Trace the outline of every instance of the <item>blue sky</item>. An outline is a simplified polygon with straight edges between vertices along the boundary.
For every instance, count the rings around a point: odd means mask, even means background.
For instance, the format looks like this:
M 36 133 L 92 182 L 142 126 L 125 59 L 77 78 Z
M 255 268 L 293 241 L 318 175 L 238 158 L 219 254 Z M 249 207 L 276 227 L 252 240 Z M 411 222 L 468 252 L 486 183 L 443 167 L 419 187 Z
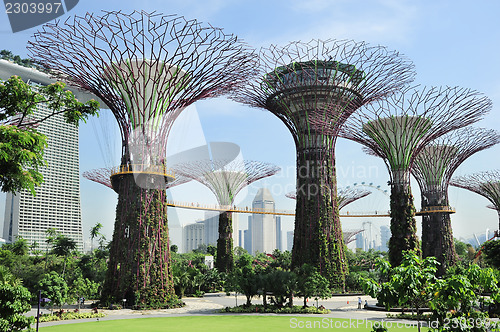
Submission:
M 383 45 L 400 52 L 414 61 L 417 74 L 415 84 L 470 87 L 484 93 L 493 100 L 493 111 L 477 126 L 500 129 L 500 29 L 498 24 L 499 2 L 494 0 L 473 2 L 450 0 L 415 1 L 411 0 L 313 0 L 231 1 L 227 0 L 139 1 L 82 1 L 64 17 L 106 10 L 121 10 L 126 13 L 135 10 L 155 11 L 166 14 L 178 14 L 223 28 L 229 33 L 234 33 L 255 48 L 272 44 L 282 45 L 295 40 L 308 41 L 313 38 L 326 39 L 350 39 Z M 294 209 L 294 202 L 283 195 L 295 186 L 295 150 L 291 136 L 283 124 L 272 114 L 220 98 L 196 103 L 183 120 L 176 124 L 168 144 L 170 151 L 181 150 L 201 142 L 223 141 L 234 142 L 240 146 L 244 158 L 275 163 L 283 168 L 283 173 L 256 184 L 238 197 L 242 205 L 249 205 L 259 187 L 264 185 L 272 189 L 279 209 Z M 338 181 L 340 186 L 363 182 L 372 183 L 387 188 L 388 174 L 382 161 L 374 157 L 365 155 L 358 144 L 339 139 L 337 146 L 337 159 Z M 498 218 L 496 212 L 485 207 L 489 202 L 480 196 L 461 189 L 450 188 L 450 203 L 458 209 L 452 218 L 455 237 L 469 237 L 474 233 L 484 233 L 486 228 L 498 229 Z M 111 238 L 117 196 L 111 190 L 82 178 L 81 183 L 84 233 L 88 238 L 89 228 L 97 222 L 105 224 L 105 233 Z M 113 161 L 102 157 L 94 130 L 101 125 L 81 124 L 80 135 L 80 147 L 81 171 L 105 166 Z M 0 39 L 4 48 L 27 57 L 26 44 L 37 28 L 12 34 L 5 12 L 0 14 Z M 500 160 L 500 145 L 474 155 L 457 170 L 456 175 L 497 168 Z M 188 184 L 171 191 L 170 196 L 176 200 L 215 203 L 213 195 L 201 185 Z M 352 205 L 352 210 L 388 209 L 388 199 L 382 193 L 377 193 Z M 174 235 L 178 226 L 202 218 L 204 214 L 169 209 L 169 218 Z M 358 228 L 363 220 L 343 219 L 344 228 Z M 412 186 L 418 208 L 420 204 L 418 186 L 415 182 Z M 285 230 L 293 230 L 293 218 L 286 218 L 284 224 Z M 374 219 L 375 224 L 388 224 L 387 219 Z M 112 120 L 106 128 L 112 128 Z

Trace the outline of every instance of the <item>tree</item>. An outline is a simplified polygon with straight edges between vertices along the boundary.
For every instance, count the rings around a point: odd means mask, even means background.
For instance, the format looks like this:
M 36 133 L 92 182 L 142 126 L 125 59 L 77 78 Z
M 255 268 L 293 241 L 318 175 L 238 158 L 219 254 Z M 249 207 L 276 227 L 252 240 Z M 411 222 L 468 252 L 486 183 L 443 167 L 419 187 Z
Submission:
M 102 224 L 98 222 L 90 229 L 91 245 L 91 251 L 93 251 L 93 239 L 99 236 L 104 236 L 100 232 L 103 226 Z
M 484 255 L 484 260 L 488 265 L 498 269 L 499 267 L 500 269 L 500 241 L 494 240 L 490 241 L 488 241 L 484 243 L 481 250 Z
M 258 276 L 253 266 L 253 257 L 248 254 L 243 254 L 238 260 L 235 265 L 235 267 L 230 276 L 231 281 L 233 289 L 238 292 L 245 295 L 247 300 L 246 306 L 250 306 L 252 297 L 257 296 L 259 288 Z
M 64 277 L 67 261 L 67 259 L 69 255 L 72 251 L 76 250 L 76 241 L 64 235 L 58 235 L 55 241 L 52 251 L 56 256 L 59 256 L 64 257 L 64 266 L 62 275 L 63 279 Z
M 31 309 L 30 300 L 31 295 L 27 289 L 21 285 L 19 280 L 10 273 L 7 268 L 0 266 L 0 330 L 5 332 L 26 330 L 33 331 L 30 327 L 34 322 L 34 317 L 28 317 L 23 314 Z
M 176 245 L 172 245 L 170 248 L 171 252 L 176 253 L 178 252 L 178 246 Z
M 331 296 L 331 291 L 329 288 L 329 284 L 328 280 L 319 273 L 313 265 L 305 264 L 297 269 L 296 273 L 298 277 L 297 289 L 304 299 L 304 308 L 308 307 L 307 306 L 307 299 L 313 296 L 316 300 L 320 298 L 323 299 L 327 298 Z
M 71 91 L 64 91 L 65 84 L 61 82 L 35 88 L 22 81 L 19 76 L 13 76 L 5 81 L 0 81 L 0 186 L 2 191 L 15 193 L 23 189 L 30 190 L 33 195 L 35 194 L 35 187 L 40 185 L 44 179 L 38 169 L 46 165 L 42 155 L 46 146 L 46 137 L 34 129 L 37 125 L 49 118 L 58 114 L 62 114 L 67 122 L 78 126 L 80 120 L 85 121 L 89 115 L 96 115 L 100 104 L 93 100 L 86 103 L 79 103 Z M 36 118 L 35 110 L 39 104 L 46 104 L 52 113 L 43 118 Z
M 47 246 L 46 247 L 46 255 L 45 260 L 46 258 L 45 265 L 45 270 L 47 270 L 48 263 L 49 259 L 49 247 L 52 247 L 59 233 L 58 233 L 56 228 L 49 228 L 45 230 L 46 238 L 45 243 L 46 241 Z
M 42 291 L 42 296 L 50 299 L 51 309 L 52 311 L 52 306 L 56 305 L 60 307 L 65 303 L 68 297 L 68 287 L 66 282 L 59 274 L 54 271 L 45 274 L 40 281 L 38 285 L 40 290 Z
M 269 284 L 268 291 L 272 292 L 272 296 L 275 304 L 279 307 L 282 307 L 285 303 L 288 298 L 289 302 L 289 306 L 292 307 L 293 305 L 293 299 L 294 293 L 296 289 L 297 283 L 297 275 L 293 272 L 279 268 L 271 271 L 267 274 L 267 280 Z
M 365 279 L 363 287 L 366 294 L 377 298 L 377 300 L 385 306 L 387 310 L 396 307 L 409 308 L 415 308 L 418 316 L 420 309 L 426 306 L 433 297 L 438 263 L 434 257 L 429 257 L 422 259 L 417 255 L 415 251 L 404 251 L 402 254 L 402 263 L 393 269 L 387 261 L 381 261 L 379 265 L 383 272 L 381 273 L 388 275 L 388 280 L 380 285 L 372 279 Z M 418 327 L 420 332 L 420 323 Z
M 30 253 L 36 256 L 37 256 L 41 254 L 41 251 L 37 248 L 39 248 L 39 243 L 36 241 L 34 241 L 29 247 Z
M 466 269 L 443 280 L 437 280 L 432 300 L 428 302 L 432 312 L 431 321 L 437 321 L 439 327 L 437 331 L 490 331 L 488 327 L 487 314 L 477 309 L 487 304 L 491 304 L 493 301 L 497 302 L 500 300 L 498 282 L 492 269 L 490 268 L 481 268 L 474 263 Z M 491 297 L 485 297 L 481 295 L 486 292 L 491 293 Z
M 86 278 L 79 277 L 78 279 L 74 280 L 70 288 L 69 297 L 70 299 L 78 301 L 81 297 L 89 299 L 98 297 L 99 284 L 90 280 Z
M 187 288 L 192 286 L 192 280 L 190 279 L 190 275 L 187 270 L 177 265 L 173 265 L 173 277 L 175 288 L 177 291 L 178 289 L 178 294 L 179 298 L 180 298 L 184 297 L 184 293 Z
M 18 236 L 15 242 L 9 245 L 8 247 L 15 255 L 19 256 L 23 256 L 28 254 L 29 248 L 27 240 L 20 236 Z

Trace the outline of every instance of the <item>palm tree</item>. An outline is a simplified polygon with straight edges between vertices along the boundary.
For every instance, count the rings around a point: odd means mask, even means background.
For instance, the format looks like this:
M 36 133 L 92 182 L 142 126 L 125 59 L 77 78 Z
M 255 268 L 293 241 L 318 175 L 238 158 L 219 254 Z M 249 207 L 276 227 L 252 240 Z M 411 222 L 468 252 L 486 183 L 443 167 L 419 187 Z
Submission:
M 65 271 L 67 260 L 68 257 L 70 253 L 76 249 L 76 241 L 64 235 L 60 235 L 56 238 L 52 252 L 57 256 L 64 257 L 64 266 L 62 276 L 64 278 Z
M 34 241 L 29 247 L 31 254 L 38 256 L 41 252 L 41 251 L 37 249 L 40 247 L 39 243 L 36 241 Z
M 45 270 L 47 270 L 48 261 L 49 255 L 49 247 L 52 247 L 58 235 L 57 229 L 55 228 L 49 228 L 45 230 L 46 238 L 45 242 L 47 243 L 46 250 L 45 266 Z
M 27 254 L 29 250 L 28 241 L 22 237 L 20 236 L 18 236 L 16 241 L 10 245 L 11 250 L 14 254 L 19 256 L 23 256 Z
M 99 236 L 105 239 L 104 236 L 100 231 L 101 230 L 103 226 L 102 224 L 98 222 L 95 226 L 92 227 L 90 231 L 91 243 L 91 252 L 93 252 L 93 239 Z

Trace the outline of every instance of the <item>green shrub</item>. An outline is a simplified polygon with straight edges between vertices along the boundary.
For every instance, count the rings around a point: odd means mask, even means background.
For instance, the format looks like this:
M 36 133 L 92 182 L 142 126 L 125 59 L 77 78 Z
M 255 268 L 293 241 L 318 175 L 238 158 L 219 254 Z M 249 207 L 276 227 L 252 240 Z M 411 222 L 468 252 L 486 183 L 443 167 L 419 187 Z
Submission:
M 289 314 L 325 314 L 330 313 L 330 311 L 321 306 L 319 308 L 313 306 L 305 308 L 301 306 L 285 307 L 280 307 L 272 305 L 268 305 L 265 307 L 259 304 L 260 305 L 251 305 L 249 306 L 243 305 L 235 307 L 226 307 L 218 312 L 225 313 L 266 313 Z
M 65 312 L 60 315 L 52 314 L 45 314 L 40 316 L 40 322 L 47 322 L 65 320 L 81 319 L 90 318 L 96 318 L 105 317 L 105 313 L 93 313 L 89 312 L 85 313 Z

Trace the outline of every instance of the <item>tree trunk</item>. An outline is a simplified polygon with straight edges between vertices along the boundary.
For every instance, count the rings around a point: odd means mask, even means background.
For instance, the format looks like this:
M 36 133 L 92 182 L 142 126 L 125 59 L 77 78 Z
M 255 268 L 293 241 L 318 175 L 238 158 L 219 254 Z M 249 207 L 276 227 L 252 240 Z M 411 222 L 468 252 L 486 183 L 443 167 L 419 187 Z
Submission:
M 390 207 L 391 223 L 391 237 L 389 241 L 389 261 L 393 267 L 397 266 L 401 264 L 403 251 L 410 250 L 415 250 L 419 251 L 419 242 L 416 233 L 415 209 L 410 187 L 406 179 L 409 179 L 409 173 L 404 182 L 394 182 L 391 187 Z
M 234 263 L 233 253 L 232 220 L 232 216 L 231 212 L 224 211 L 219 216 L 219 238 L 217 242 L 217 251 L 216 260 L 215 264 L 219 272 L 224 272 L 228 273 L 232 271 Z
M 297 149 L 297 185 L 296 208 L 294 235 L 294 242 L 292 252 L 292 267 L 297 268 L 307 263 L 316 267 L 321 275 L 327 279 L 332 287 L 345 291 L 345 279 L 348 269 L 346 262 L 344 250 L 344 243 L 338 209 L 335 163 L 333 148 L 335 139 L 330 136 L 313 136 L 312 141 L 329 141 L 321 147 L 305 147 Z
M 176 299 L 170 262 L 170 250 L 168 234 L 166 195 L 164 190 L 158 189 L 148 189 L 137 187 L 132 174 L 120 174 L 114 187 L 118 194 L 116 218 L 106 278 L 102 293 L 102 300 L 113 303 L 122 302 L 123 298 L 133 306 L 165 307 L 172 300 Z
M 422 254 L 424 258 L 435 256 L 439 263 L 437 275 L 441 276 L 445 274 L 446 270 L 457 262 L 457 257 L 453 237 L 450 213 L 433 213 L 422 215 Z M 446 209 L 449 205 L 446 193 L 438 192 L 433 193 L 422 193 L 422 209 L 431 206 L 441 206 Z

